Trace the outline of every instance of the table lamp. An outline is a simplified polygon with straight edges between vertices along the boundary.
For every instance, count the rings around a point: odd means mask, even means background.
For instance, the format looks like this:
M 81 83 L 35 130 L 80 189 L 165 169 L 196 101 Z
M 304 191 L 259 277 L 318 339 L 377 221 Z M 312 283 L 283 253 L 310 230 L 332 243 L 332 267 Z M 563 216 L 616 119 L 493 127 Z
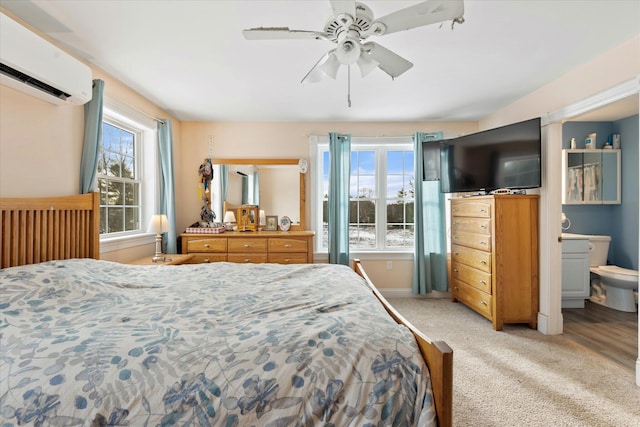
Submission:
M 229 231 L 232 229 L 232 224 L 236 222 L 236 219 L 234 214 L 233 211 L 226 211 L 223 220 L 225 227 L 226 230 Z
M 166 215 L 162 214 L 157 214 L 152 216 L 148 228 L 148 232 L 156 233 L 156 241 L 155 254 L 151 261 L 155 262 L 162 261 L 164 257 L 162 253 L 162 235 L 160 234 L 170 231 L 168 219 Z

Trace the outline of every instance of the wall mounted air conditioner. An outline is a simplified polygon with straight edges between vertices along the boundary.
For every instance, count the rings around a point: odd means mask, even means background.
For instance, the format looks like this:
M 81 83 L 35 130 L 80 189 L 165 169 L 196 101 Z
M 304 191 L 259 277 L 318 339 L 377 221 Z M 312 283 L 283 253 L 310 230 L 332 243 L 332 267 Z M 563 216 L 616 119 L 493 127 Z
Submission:
M 89 67 L 41 37 L 26 28 L 4 14 L 0 13 L 0 83 L 57 105 L 68 104 L 82 105 L 91 100 L 92 94 L 92 75 Z

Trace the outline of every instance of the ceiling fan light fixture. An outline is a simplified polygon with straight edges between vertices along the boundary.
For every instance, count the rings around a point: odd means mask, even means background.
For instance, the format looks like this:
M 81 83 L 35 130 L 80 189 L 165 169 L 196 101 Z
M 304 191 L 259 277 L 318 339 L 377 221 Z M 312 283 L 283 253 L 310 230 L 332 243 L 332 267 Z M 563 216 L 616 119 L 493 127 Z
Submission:
M 371 58 L 367 52 L 363 51 L 357 61 L 362 77 L 366 77 L 369 74 L 376 68 L 378 67 L 379 63 Z
M 336 54 L 338 61 L 342 64 L 346 65 L 350 65 L 356 63 L 360 56 L 361 50 L 360 45 L 358 40 L 348 37 L 350 38 L 346 38 L 339 43 L 336 49 Z
M 333 53 L 329 54 L 325 62 L 321 64 L 318 68 L 326 75 L 332 78 L 332 79 L 336 79 L 338 70 L 339 70 L 341 64 L 337 58 L 335 52 L 331 52 Z

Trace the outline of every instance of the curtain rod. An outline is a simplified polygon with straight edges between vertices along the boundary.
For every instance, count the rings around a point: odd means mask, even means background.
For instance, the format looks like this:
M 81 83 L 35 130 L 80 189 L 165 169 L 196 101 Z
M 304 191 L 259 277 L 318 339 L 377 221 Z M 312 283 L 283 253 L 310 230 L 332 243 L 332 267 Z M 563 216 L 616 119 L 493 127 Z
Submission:
M 131 109 L 157 122 L 162 124 L 166 124 L 166 120 L 158 118 L 130 104 L 115 100 L 111 98 L 106 98 L 107 102 L 107 104 L 113 104 Z

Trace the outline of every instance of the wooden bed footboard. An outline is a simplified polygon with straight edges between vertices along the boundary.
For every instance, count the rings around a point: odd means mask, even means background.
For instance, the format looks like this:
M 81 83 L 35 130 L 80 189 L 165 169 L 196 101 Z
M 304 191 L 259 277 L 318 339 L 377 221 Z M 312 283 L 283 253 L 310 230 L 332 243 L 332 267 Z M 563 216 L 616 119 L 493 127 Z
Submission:
M 88 193 L 90 194 L 61 197 L 37 198 L 0 198 L 0 224 L 2 239 L 0 246 L 0 268 L 4 268 L 47 261 L 74 258 L 92 258 L 99 259 L 99 193 Z
M 443 341 L 432 341 L 418 329 L 410 323 L 396 310 L 389 303 L 376 288 L 362 267 L 360 260 L 354 259 L 354 271 L 363 277 L 374 294 L 382 304 L 390 315 L 399 323 L 407 327 L 415 337 L 421 352 L 429 368 L 439 426 L 452 426 L 453 368 L 453 350 Z

